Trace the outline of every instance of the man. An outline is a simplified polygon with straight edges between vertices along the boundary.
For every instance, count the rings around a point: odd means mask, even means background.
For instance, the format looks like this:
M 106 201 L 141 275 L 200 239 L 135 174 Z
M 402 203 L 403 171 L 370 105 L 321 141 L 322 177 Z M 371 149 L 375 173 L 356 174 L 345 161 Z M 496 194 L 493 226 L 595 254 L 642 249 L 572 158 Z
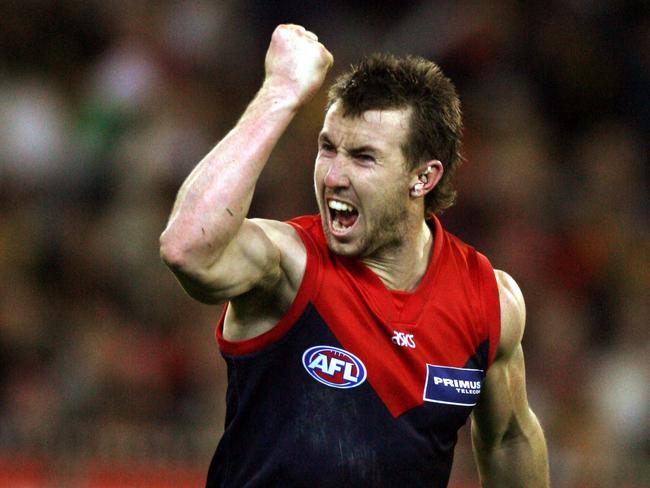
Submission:
M 273 148 L 295 114 L 319 89 L 334 59 L 313 33 L 292 24 L 276 28 L 266 56 L 264 84 L 233 130 L 199 163 L 180 189 L 170 220 L 161 238 L 161 255 L 191 296 L 206 303 L 229 301 L 216 333 L 227 364 L 229 381 L 225 431 L 208 473 L 208 486 L 447 486 L 457 432 L 471 413 L 473 446 L 483 487 L 548 487 L 547 455 L 542 430 L 527 403 L 521 342 L 525 315 L 523 298 L 515 282 L 505 273 L 492 270 L 487 259 L 443 230 L 435 214 L 452 204 L 451 176 L 458 163 L 461 125 L 459 103 L 453 86 L 434 64 L 418 58 L 373 57 L 343 76 L 334 84 L 319 141 L 314 180 L 320 216 L 299 217 L 287 223 L 246 218 L 257 179 Z

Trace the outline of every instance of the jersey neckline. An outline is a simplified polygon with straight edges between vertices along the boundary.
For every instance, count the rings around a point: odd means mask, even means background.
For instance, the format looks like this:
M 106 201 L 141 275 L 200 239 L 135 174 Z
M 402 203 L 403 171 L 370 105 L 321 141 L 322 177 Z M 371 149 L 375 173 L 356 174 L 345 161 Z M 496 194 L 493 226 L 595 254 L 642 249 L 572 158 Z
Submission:
M 353 275 L 361 287 L 362 292 L 377 315 L 390 322 L 397 324 L 412 325 L 416 323 L 424 308 L 425 303 L 432 301 L 431 290 L 436 278 L 439 267 L 439 262 L 444 236 L 442 226 L 438 218 L 434 216 L 427 223 L 432 233 L 433 242 L 426 271 L 415 290 L 410 292 L 399 290 L 392 290 L 388 288 L 377 274 L 359 259 L 339 256 L 329 251 L 332 260 L 341 264 L 345 271 Z M 394 294 L 399 296 L 399 301 L 404 303 L 400 308 L 395 302 Z

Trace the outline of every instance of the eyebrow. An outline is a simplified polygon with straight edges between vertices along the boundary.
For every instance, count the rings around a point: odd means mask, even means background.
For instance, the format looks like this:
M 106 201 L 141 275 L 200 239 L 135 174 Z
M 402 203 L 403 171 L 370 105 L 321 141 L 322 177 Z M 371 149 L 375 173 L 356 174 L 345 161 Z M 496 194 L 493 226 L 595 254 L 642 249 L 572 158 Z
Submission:
M 352 154 L 358 154 L 366 152 L 377 153 L 380 151 L 375 147 L 370 145 L 365 145 L 363 146 L 362 146 L 350 149 L 348 152 Z
M 324 142 L 326 142 L 331 144 L 331 141 L 328 136 L 326 132 L 321 132 L 318 137 L 318 141 L 319 143 Z
M 353 154 L 358 154 L 366 152 L 378 153 L 382 152 L 376 147 L 368 144 L 357 147 L 354 147 L 347 151 L 348 153 Z M 318 137 L 319 143 L 325 142 L 329 144 L 333 144 L 328 136 L 327 132 L 321 132 Z

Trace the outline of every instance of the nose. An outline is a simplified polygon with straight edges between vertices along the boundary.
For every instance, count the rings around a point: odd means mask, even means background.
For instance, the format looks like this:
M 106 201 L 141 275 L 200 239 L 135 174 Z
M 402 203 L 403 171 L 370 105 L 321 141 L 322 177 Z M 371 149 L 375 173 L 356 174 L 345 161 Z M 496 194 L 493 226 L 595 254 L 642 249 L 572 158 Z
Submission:
M 350 181 L 347 174 L 347 165 L 342 155 L 338 155 L 336 158 L 332 159 L 326 170 L 324 181 L 325 186 L 329 188 L 344 188 L 350 186 Z

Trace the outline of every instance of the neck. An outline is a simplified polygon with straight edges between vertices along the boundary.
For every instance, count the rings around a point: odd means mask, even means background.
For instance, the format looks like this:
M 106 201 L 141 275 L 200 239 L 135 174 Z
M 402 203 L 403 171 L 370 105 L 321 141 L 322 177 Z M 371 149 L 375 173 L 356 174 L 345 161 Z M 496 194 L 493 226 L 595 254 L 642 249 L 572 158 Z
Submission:
M 426 272 L 433 243 L 433 235 L 423 219 L 406 234 L 407 238 L 398 244 L 375 255 L 362 258 L 362 260 L 372 271 L 376 273 L 388 289 L 407 291 L 415 290 Z

